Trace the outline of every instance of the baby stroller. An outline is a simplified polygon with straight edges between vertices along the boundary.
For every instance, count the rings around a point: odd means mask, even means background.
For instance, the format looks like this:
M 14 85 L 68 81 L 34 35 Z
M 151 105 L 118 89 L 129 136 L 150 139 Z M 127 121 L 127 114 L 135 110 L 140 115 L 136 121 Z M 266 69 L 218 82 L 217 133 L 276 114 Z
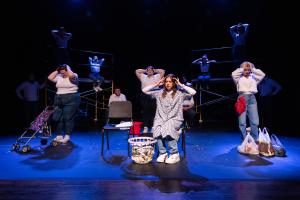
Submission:
M 51 130 L 48 121 L 55 109 L 55 107 L 51 106 L 47 106 L 35 119 L 30 125 L 30 127 L 26 129 L 18 139 L 17 139 L 15 144 L 13 144 L 12 149 L 14 151 L 19 151 L 21 146 L 20 144 L 24 144 L 23 145 L 21 149 L 23 153 L 26 153 L 30 151 L 30 148 L 29 143 L 30 143 L 32 139 L 34 139 L 38 137 L 41 139 L 41 143 L 42 145 L 46 145 L 48 140 L 51 136 Z

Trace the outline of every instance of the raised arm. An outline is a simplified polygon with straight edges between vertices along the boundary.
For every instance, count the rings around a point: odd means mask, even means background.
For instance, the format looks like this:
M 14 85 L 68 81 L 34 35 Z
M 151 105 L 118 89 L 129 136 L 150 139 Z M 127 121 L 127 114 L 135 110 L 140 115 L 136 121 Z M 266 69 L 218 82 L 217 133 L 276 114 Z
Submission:
M 243 25 L 245 28 L 245 32 L 248 32 L 249 30 L 249 24 L 243 24 Z
M 232 75 L 233 80 L 235 83 L 236 84 L 237 84 L 239 80 L 242 76 L 244 70 L 241 66 L 240 68 L 237 68 L 236 70 L 232 72 L 231 77 Z
M 146 94 L 151 94 L 151 90 L 155 88 L 156 87 L 160 86 L 164 84 L 165 77 L 164 77 L 160 79 L 157 83 L 150 85 L 147 86 L 142 89 L 142 92 Z
M 70 82 L 74 84 L 78 84 L 78 75 L 72 71 L 70 67 L 67 65 L 67 71 Z
M 234 25 L 230 27 L 230 33 L 233 38 L 235 35 L 235 33 L 236 25 Z
M 192 95 L 192 96 L 196 94 L 196 90 L 195 90 L 192 88 L 183 84 L 179 81 L 179 78 L 176 78 L 176 84 L 185 90 L 188 94 Z
M 147 72 L 146 71 L 145 69 L 137 69 L 135 72 L 136 76 L 140 79 L 141 79 L 141 75 Z
M 253 76 L 257 83 L 258 83 L 265 77 L 265 73 L 260 70 L 261 69 L 257 69 L 254 67 L 252 67 L 252 70 Z
M 199 64 L 201 62 L 201 58 L 199 58 L 195 60 L 191 63 L 195 64 Z
M 154 72 L 160 75 L 160 78 L 163 78 L 165 73 L 165 70 L 161 69 L 155 69 Z
M 56 70 L 54 71 L 53 72 L 49 74 L 48 79 L 49 80 L 53 82 L 55 82 L 55 79 L 59 72 Z
M 72 33 L 66 33 L 66 37 L 68 40 L 71 39 L 72 35 Z
M 59 37 L 57 36 L 58 30 L 51 30 L 51 33 L 54 38 L 55 38 Z

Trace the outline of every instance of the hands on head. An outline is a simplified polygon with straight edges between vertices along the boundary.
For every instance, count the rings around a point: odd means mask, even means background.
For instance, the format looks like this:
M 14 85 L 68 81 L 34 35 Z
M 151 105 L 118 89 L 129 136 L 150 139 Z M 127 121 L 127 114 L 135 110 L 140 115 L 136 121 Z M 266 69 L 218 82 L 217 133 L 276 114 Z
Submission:
M 159 86 L 164 85 L 166 78 L 167 77 L 162 77 L 156 84 L 156 86 Z M 173 79 L 174 80 L 176 81 L 174 81 L 176 85 L 181 86 L 182 84 L 179 79 L 178 77 Z

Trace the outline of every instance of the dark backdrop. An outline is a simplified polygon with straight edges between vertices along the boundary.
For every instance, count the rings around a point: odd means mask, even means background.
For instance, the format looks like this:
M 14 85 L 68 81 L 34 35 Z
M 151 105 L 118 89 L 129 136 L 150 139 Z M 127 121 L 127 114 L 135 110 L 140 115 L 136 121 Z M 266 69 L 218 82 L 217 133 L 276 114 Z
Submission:
M 179 76 L 190 75 L 191 69 L 192 49 L 230 47 L 232 43 L 228 27 L 239 22 L 250 23 L 250 30 L 248 40 L 249 55 L 248 59 L 276 80 L 283 86 L 283 90 L 275 99 L 274 120 L 279 131 L 283 129 L 293 133 L 299 132 L 298 117 L 291 117 L 299 113 L 299 99 L 296 95 L 298 90 L 297 73 L 298 61 L 291 48 L 296 48 L 299 41 L 296 31 L 296 21 L 298 13 L 293 11 L 295 5 L 285 4 L 286 2 L 265 1 L 257 0 L 250 1 L 228 0 L 205 1 L 193 0 L 187 1 L 171 0 L 85 0 L 52 0 L 50 1 L 25 1 L 13 2 L 6 8 L 8 12 L 2 17 L 3 25 L 3 37 L 4 49 L 2 85 L 3 111 L 5 119 L 1 126 L 1 130 L 12 130 L 17 127 L 20 115 L 19 102 L 15 96 L 15 87 L 24 79 L 27 72 L 34 71 L 42 82 L 53 68 L 50 54 L 53 43 L 50 33 L 50 29 L 63 26 L 74 35 L 69 44 L 69 48 L 108 53 L 113 54 L 113 63 L 109 64 L 113 69 L 113 78 L 130 100 L 134 102 L 140 90 L 139 82 L 134 74 L 134 70 L 145 66 L 149 64 L 166 69 L 166 73 L 174 73 Z M 73 67 L 80 75 L 85 73 L 85 68 L 78 63 L 84 60 L 86 54 L 73 51 Z M 213 71 L 220 72 L 217 76 L 228 77 L 235 67 L 231 64 L 213 66 Z M 231 57 L 227 58 L 228 52 L 223 51 L 225 60 L 231 60 Z M 226 93 L 227 87 L 223 87 Z M 206 108 L 208 113 L 210 108 Z

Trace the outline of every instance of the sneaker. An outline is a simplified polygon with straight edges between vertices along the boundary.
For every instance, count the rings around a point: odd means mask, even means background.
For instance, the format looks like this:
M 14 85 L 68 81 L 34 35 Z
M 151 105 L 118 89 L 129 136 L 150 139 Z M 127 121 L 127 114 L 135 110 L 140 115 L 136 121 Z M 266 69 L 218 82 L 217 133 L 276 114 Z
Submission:
M 162 163 L 165 162 L 168 157 L 168 154 L 166 153 L 162 154 L 160 154 L 156 160 L 158 163 Z
M 169 157 L 165 162 L 165 163 L 170 164 L 174 164 L 180 161 L 180 158 L 179 153 L 174 153 L 176 154 L 173 154 L 170 156 Z
M 54 139 L 54 141 L 59 142 L 61 142 L 63 140 L 63 136 L 61 135 L 57 135 Z
M 65 135 L 63 139 L 60 141 L 65 144 L 70 141 L 70 135 Z
M 144 127 L 143 132 L 144 133 L 148 133 L 148 127 Z

